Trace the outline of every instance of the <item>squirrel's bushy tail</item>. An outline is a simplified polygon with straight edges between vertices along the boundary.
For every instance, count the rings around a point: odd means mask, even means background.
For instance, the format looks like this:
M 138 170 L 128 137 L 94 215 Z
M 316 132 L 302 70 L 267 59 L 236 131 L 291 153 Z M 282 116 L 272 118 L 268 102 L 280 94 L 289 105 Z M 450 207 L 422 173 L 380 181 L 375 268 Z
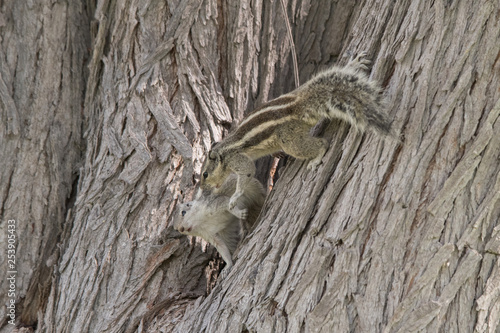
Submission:
M 325 117 L 331 119 L 341 119 L 349 123 L 357 129 L 363 132 L 369 129 L 384 137 L 390 136 L 395 137 L 390 120 L 386 112 L 386 102 L 381 88 L 378 83 L 370 79 L 365 72 L 370 61 L 365 59 L 366 53 L 362 52 L 357 57 L 353 59 L 344 67 L 333 67 L 321 73 L 306 83 L 302 90 L 308 101 L 315 101 L 315 105 L 307 109 L 317 114 L 320 117 Z

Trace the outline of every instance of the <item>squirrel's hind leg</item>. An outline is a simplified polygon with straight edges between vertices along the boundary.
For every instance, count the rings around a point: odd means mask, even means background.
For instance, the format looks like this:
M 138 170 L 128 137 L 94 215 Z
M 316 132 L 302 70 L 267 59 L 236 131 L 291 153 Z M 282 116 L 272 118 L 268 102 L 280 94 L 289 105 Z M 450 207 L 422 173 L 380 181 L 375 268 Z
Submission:
M 364 71 L 368 71 L 371 63 L 371 61 L 365 57 L 367 57 L 367 52 L 363 51 L 356 56 L 356 57 L 352 56 L 349 61 L 346 67 L 350 67 L 357 71 L 361 70 Z
M 291 121 L 278 130 L 278 140 L 283 151 L 287 154 L 299 159 L 309 160 L 308 169 L 315 170 L 320 163 L 329 146 L 327 141 L 322 138 L 312 137 L 310 134 L 310 125 L 298 120 L 296 121 Z

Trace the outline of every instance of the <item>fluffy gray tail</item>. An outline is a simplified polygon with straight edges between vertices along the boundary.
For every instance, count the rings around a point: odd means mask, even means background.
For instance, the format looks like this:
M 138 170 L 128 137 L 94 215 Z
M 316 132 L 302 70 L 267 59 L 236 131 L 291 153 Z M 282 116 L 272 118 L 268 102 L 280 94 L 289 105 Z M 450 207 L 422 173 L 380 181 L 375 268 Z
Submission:
M 314 78 L 305 84 L 304 90 L 308 96 L 308 100 L 317 102 L 312 109 L 321 116 L 331 119 L 340 119 L 349 123 L 357 129 L 363 132 L 369 129 L 384 137 L 395 137 L 390 120 L 386 112 L 386 104 L 381 88 L 377 82 L 369 79 L 365 72 L 370 61 L 365 58 L 366 53 L 362 52 L 357 57 L 352 59 L 344 68 L 333 67 L 319 74 Z

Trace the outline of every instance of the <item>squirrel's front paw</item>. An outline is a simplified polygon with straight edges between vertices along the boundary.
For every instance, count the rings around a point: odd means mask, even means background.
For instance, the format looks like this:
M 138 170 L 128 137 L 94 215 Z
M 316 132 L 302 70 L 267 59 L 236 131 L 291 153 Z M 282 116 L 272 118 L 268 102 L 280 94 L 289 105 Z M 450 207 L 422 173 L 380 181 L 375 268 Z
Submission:
M 248 209 L 239 209 L 238 207 L 234 207 L 231 211 L 231 213 L 237 217 L 239 219 L 243 219 L 243 220 L 247 219 L 248 215 Z
M 230 211 L 231 211 L 235 208 L 239 198 L 241 195 L 234 193 L 232 197 L 230 198 L 228 206 Z

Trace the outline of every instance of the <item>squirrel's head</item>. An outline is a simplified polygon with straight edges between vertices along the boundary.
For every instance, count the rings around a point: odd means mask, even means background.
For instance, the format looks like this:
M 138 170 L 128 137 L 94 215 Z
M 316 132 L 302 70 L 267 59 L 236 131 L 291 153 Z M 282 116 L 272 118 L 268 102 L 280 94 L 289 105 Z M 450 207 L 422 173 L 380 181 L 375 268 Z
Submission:
M 229 173 L 223 162 L 224 162 L 222 156 L 215 147 L 211 150 L 210 150 L 204 163 L 202 168 L 201 175 L 200 184 L 202 189 L 219 188 L 223 184 Z

